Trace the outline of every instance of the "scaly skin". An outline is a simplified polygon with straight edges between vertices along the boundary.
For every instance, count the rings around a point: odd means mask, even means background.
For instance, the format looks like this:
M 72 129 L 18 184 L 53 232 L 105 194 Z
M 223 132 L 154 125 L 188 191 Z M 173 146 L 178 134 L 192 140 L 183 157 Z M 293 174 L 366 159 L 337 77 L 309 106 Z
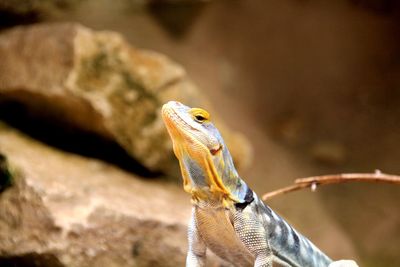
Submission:
M 183 179 L 184 190 L 191 194 L 193 206 L 191 219 L 188 230 L 189 248 L 187 256 L 186 266 L 205 266 L 207 248 L 211 249 L 216 255 L 238 267 L 254 266 L 258 267 L 277 266 L 309 267 L 358 266 L 349 261 L 342 261 L 334 262 L 316 247 L 306 238 L 301 235 L 279 216 L 261 201 L 239 176 L 235 168 L 230 154 L 219 132 L 210 121 L 210 116 L 206 111 L 198 108 L 190 108 L 178 102 L 170 101 L 162 107 L 162 116 L 173 143 L 173 150 L 179 161 Z

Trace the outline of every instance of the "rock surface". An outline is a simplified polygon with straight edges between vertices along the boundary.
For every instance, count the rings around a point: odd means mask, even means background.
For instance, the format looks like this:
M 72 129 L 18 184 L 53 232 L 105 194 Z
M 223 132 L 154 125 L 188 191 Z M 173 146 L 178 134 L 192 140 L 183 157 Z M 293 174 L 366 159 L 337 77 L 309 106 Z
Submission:
M 12 169 L 13 185 L 0 194 L 0 266 L 9 263 L 31 266 L 183 266 L 186 252 L 186 224 L 190 211 L 190 203 L 187 195 L 175 185 L 160 181 L 145 181 L 103 162 L 56 150 L 5 126 L 0 125 L 0 152 L 6 156 Z M 24 262 L 35 265 L 25 265 Z
M 193 83 L 188 78 L 183 68 L 162 55 L 154 52 L 136 49 L 130 46 L 121 35 L 111 32 L 96 32 L 76 24 L 67 23 L 18 27 L 0 35 L 0 101 L 18 101 L 28 107 L 31 112 L 74 127 L 80 130 L 93 133 L 114 140 L 139 162 L 152 171 L 162 171 L 171 173 L 176 170 L 176 162 L 172 155 L 171 143 L 167 135 L 160 116 L 160 108 L 167 100 L 179 100 L 191 106 L 210 107 Z M 251 153 L 247 141 L 241 136 L 228 130 L 222 123 L 217 122 L 231 149 L 234 159 L 239 167 L 246 165 Z

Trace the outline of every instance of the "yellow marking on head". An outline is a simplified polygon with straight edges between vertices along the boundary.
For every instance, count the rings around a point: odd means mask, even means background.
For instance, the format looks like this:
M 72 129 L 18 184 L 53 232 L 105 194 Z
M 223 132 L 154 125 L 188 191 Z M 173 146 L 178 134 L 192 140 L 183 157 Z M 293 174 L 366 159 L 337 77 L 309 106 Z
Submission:
M 192 108 L 189 112 L 193 117 L 194 120 L 201 123 L 206 122 L 210 120 L 210 115 L 206 110 L 199 108 Z

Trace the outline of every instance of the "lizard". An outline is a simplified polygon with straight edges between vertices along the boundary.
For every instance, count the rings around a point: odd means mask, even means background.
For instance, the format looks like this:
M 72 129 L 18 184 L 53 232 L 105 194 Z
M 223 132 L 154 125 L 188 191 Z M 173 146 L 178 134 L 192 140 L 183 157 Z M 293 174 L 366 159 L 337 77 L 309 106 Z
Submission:
M 236 170 L 230 153 L 220 133 L 210 120 L 210 115 L 206 110 L 199 108 L 191 108 L 179 102 L 171 101 L 162 106 L 162 118 L 172 141 L 174 154 L 178 159 L 183 180 L 183 189 L 191 195 L 192 212 L 188 228 L 188 251 L 186 259 L 186 267 L 198 267 L 205 266 L 207 248 L 224 260 L 238 267 L 254 266 L 259 267 L 279 266 L 308 267 L 320 267 L 357 266 L 356 262 L 347 260 L 334 262 L 310 241 L 296 230 L 268 206 L 261 201 L 255 192 L 251 190 Z

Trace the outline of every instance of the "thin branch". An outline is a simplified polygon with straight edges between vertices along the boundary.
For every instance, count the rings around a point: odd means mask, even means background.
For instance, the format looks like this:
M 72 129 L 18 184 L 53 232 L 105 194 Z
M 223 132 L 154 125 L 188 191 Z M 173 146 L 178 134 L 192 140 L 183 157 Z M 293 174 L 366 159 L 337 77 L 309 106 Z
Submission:
M 294 184 L 271 192 L 265 194 L 261 197 L 264 201 L 276 196 L 290 192 L 299 190 L 303 188 L 307 188 L 310 187 L 314 192 L 317 186 L 322 185 L 342 183 L 351 182 L 366 182 L 400 184 L 400 176 L 381 173 L 379 170 L 374 173 L 349 173 L 332 175 L 328 175 L 318 176 L 296 179 Z

